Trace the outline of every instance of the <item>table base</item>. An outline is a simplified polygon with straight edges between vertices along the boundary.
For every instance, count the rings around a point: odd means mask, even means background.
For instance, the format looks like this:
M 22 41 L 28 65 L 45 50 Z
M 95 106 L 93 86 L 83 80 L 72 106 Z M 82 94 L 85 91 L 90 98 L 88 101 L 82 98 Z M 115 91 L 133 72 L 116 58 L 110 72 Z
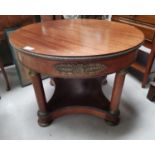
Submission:
M 112 96 L 111 102 L 106 98 L 102 91 L 102 86 L 105 81 L 105 77 L 96 78 L 88 79 L 72 79 L 54 78 L 55 91 L 54 94 L 47 104 L 47 102 L 46 101 L 41 79 L 39 74 L 38 73 L 33 76 L 31 76 L 38 103 L 39 108 L 38 115 L 38 122 L 40 126 L 48 126 L 55 119 L 61 116 L 71 114 L 88 114 L 97 116 L 105 120 L 108 124 L 113 125 L 117 125 L 119 122 L 119 111 L 118 106 L 121 93 L 123 85 L 124 78 L 124 74 L 120 73 L 116 74 L 114 86 Z

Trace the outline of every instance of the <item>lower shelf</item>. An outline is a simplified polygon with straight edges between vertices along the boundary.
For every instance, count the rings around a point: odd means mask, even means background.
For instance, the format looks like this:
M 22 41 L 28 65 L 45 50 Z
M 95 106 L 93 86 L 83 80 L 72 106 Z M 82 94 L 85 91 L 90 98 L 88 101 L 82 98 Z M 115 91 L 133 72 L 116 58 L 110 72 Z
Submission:
M 145 66 L 143 66 L 140 64 L 136 62 L 130 66 L 135 69 L 144 74 L 145 72 Z

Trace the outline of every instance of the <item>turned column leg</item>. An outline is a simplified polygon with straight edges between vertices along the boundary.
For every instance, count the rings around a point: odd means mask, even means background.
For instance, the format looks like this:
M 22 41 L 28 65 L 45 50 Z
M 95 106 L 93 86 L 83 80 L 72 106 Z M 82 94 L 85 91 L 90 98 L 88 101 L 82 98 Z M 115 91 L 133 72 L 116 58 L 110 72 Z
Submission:
M 113 126 L 114 125 L 117 125 L 119 122 L 119 105 L 122 92 L 124 81 L 126 73 L 126 72 L 127 71 L 123 70 L 117 73 L 116 74 L 113 88 L 111 101 L 110 106 L 110 113 L 116 117 L 116 121 L 115 122 L 111 122 Z
M 52 123 L 47 120 L 43 118 L 46 117 L 48 114 L 47 102 L 46 101 L 45 94 L 42 82 L 41 75 L 38 73 L 31 71 L 30 70 L 30 75 L 34 89 L 38 105 L 39 109 L 38 114 L 38 118 L 39 116 L 38 122 L 40 126 L 46 126 L 50 124 L 50 123 Z

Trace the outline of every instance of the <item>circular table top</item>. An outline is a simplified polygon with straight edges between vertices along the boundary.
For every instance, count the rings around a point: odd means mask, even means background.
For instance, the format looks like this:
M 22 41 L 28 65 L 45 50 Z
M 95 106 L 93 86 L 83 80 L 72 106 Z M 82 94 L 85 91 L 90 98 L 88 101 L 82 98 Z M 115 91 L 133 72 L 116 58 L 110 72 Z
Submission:
M 59 20 L 41 23 L 33 24 L 23 27 L 10 34 L 10 41 L 12 45 L 16 48 L 29 54 L 32 54 L 40 56 L 48 56 L 55 57 L 53 56 L 62 57 L 79 57 L 111 55 L 128 51 L 135 49 L 143 42 L 144 38 L 144 34 L 138 29 L 133 26 L 128 26 L 130 25 L 120 23 L 103 20 L 85 19 L 79 19 L 75 20 Z

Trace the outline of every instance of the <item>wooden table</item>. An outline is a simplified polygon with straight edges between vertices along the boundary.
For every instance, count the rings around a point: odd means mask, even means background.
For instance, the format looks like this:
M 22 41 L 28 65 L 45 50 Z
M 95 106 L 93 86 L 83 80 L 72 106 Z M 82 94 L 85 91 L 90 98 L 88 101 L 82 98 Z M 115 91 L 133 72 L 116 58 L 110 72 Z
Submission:
M 38 120 L 40 126 L 47 126 L 56 118 L 68 114 L 76 114 L 81 113 L 94 115 L 102 118 L 111 125 L 115 125 L 119 123 L 119 104 L 127 68 L 135 61 L 137 54 L 137 50 L 142 43 L 143 43 L 144 37 L 143 33 L 135 27 L 120 23 L 98 20 L 85 19 L 81 20 L 60 20 L 48 22 L 29 25 L 15 31 L 10 37 L 10 41 L 13 46 L 18 52 L 17 52 L 19 59 L 23 65 L 29 69 L 39 108 L 38 115 L 39 119 Z M 47 102 L 45 98 L 45 95 L 40 74 L 45 74 L 49 75 L 53 78 L 55 85 L 55 91 L 53 97 Z M 112 73 L 116 73 L 114 84 L 112 92 L 112 96 L 110 101 L 105 97 L 102 91 L 102 82 L 107 75 Z

